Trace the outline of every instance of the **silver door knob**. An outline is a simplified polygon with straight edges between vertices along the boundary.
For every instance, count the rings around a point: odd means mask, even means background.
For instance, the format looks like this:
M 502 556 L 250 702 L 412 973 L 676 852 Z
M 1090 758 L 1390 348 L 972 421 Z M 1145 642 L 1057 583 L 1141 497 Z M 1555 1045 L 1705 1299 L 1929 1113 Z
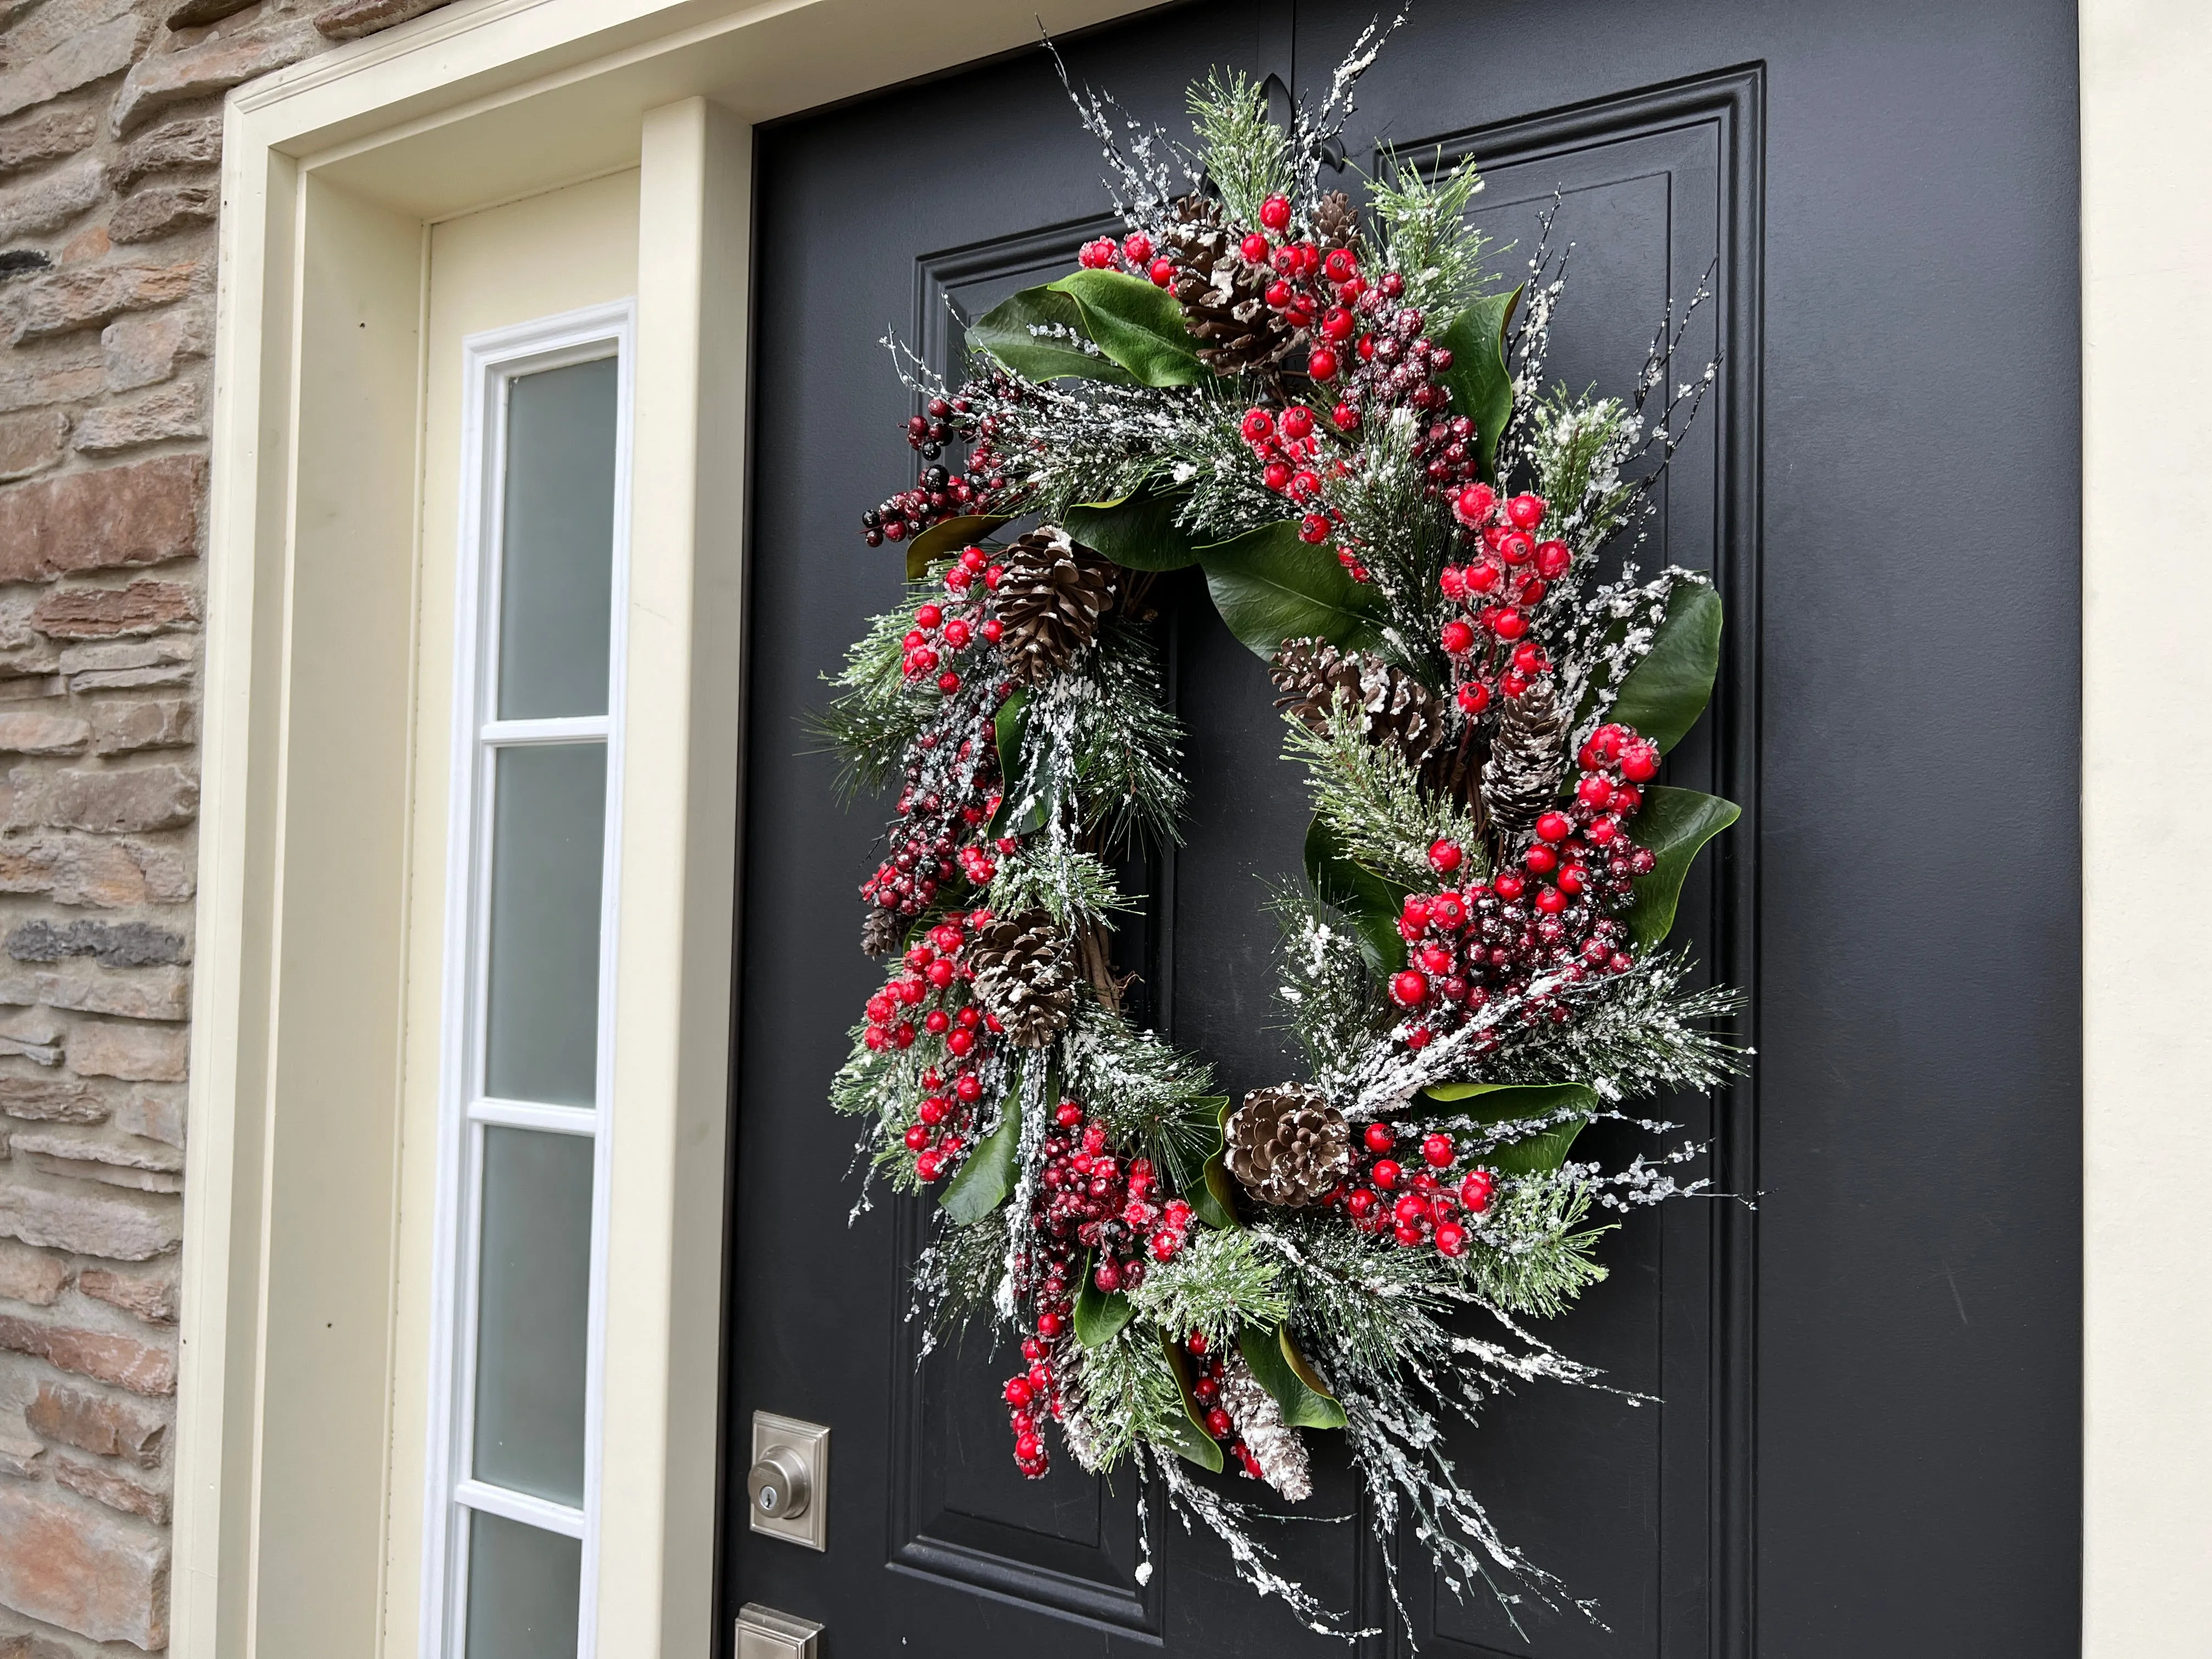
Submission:
M 789 1445 L 778 1443 L 767 1448 L 749 1472 L 747 1486 L 752 1508 L 759 1516 L 775 1520 L 795 1519 L 805 1513 L 811 1495 L 807 1468 L 799 1452 Z

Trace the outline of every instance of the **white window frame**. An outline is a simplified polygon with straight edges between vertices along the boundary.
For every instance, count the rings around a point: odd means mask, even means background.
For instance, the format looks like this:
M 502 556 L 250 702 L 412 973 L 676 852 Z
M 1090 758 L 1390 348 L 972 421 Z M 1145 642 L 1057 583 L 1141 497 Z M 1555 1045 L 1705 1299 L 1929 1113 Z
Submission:
M 470 1515 L 484 1512 L 573 1538 L 582 1544 L 577 1659 L 591 1659 L 596 1627 L 610 1198 L 609 1156 L 614 1075 L 623 750 L 635 365 L 635 301 L 627 300 L 469 336 L 464 341 L 462 443 L 447 866 L 440 1036 L 439 1175 L 431 1295 L 433 1332 L 420 1650 L 422 1659 L 460 1659 L 465 1650 Z M 492 839 L 493 768 L 504 747 L 597 739 L 606 745 L 606 818 L 603 851 L 595 1107 L 580 1108 L 493 1100 L 477 1092 L 483 1077 Z M 489 1486 L 471 1478 L 484 1134 L 495 1126 L 586 1136 L 593 1141 L 583 1504 L 579 1510 Z M 495 714 L 508 388 L 520 376 L 611 357 L 617 362 L 607 714 L 502 721 Z

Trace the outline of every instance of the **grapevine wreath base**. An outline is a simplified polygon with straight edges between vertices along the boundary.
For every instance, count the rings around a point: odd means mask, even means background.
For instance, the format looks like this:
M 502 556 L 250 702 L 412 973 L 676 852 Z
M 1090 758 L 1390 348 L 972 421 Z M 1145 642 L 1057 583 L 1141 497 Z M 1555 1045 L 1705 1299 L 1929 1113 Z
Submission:
M 1066 277 L 1016 295 L 970 327 L 965 377 L 950 386 L 902 351 L 920 480 L 863 518 L 866 542 L 903 546 L 909 592 L 852 650 L 823 722 L 853 790 L 896 787 L 885 856 L 866 884 L 865 948 L 891 961 L 831 1091 L 890 1186 L 935 1198 L 933 1231 L 915 1271 L 915 1312 L 936 1335 L 978 1317 L 1018 1343 L 1023 1364 L 1003 1382 L 1015 1462 L 1036 1477 L 1060 1448 L 1091 1472 L 1130 1462 L 1313 1628 L 1351 1635 L 1255 1536 L 1261 1509 L 1194 1471 L 1240 1472 L 1294 1503 L 1310 1495 L 1309 1434 L 1340 1432 L 1385 1542 L 1407 1528 L 1454 1589 L 1566 1601 L 1565 1587 L 1504 1540 L 1444 1451 L 1446 1426 L 1517 1382 L 1599 1382 L 1522 1322 L 1561 1313 L 1601 1277 L 1601 1216 L 1692 1189 L 1669 1173 L 1698 1149 L 1680 1145 L 1610 1169 L 1572 1156 L 1587 1124 L 1627 1115 L 1636 1097 L 1717 1085 L 1739 1061 L 1711 1028 L 1735 1006 L 1664 945 L 1689 865 L 1735 807 L 1655 780 L 1707 702 L 1718 660 L 1719 600 L 1703 575 L 1634 566 L 1657 479 L 1714 372 L 1669 386 L 1681 325 L 1662 329 L 1628 400 L 1542 390 L 1548 328 L 1564 286 L 1548 213 L 1524 284 L 1497 285 L 1466 217 L 1476 171 L 1388 161 L 1361 211 L 1325 181 L 1357 82 L 1389 31 L 1369 30 L 1316 107 L 1273 124 L 1261 88 L 1218 71 L 1190 91 L 1196 143 L 1180 148 L 1087 93 L 1076 107 L 1107 150 L 1125 234 L 1090 243 Z M 1132 1022 L 1108 947 L 1121 893 L 1111 861 L 1134 838 L 1174 839 L 1185 794 L 1150 597 L 1160 573 L 1195 564 L 1228 627 L 1266 661 L 1316 809 L 1301 879 L 1279 885 L 1279 1006 L 1308 1074 L 1231 1099 L 1215 1094 L 1209 1066 Z M 1620 574 L 1600 585 L 1593 569 L 1608 544 L 1626 549 Z

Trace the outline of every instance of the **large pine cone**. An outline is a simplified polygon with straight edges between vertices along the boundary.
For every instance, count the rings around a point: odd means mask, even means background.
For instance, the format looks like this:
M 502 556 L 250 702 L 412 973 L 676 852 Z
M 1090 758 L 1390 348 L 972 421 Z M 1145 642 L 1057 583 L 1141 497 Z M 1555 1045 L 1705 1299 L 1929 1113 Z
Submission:
M 1076 999 L 1077 975 L 1067 944 L 1047 912 L 1040 908 L 989 923 L 970 948 L 974 994 L 1015 1044 L 1030 1048 L 1043 1048 L 1072 1017 Z
M 1492 820 L 1509 836 L 1525 833 L 1556 800 L 1565 771 L 1569 717 L 1558 704 L 1554 678 L 1547 674 L 1532 682 L 1521 696 L 1503 701 L 1492 746 L 1481 775 L 1481 794 Z
M 1316 637 L 1285 641 L 1271 661 L 1271 676 L 1281 694 L 1274 706 L 1291 713 L 1311 730 L 1323 731 L 1338 701 L 1344 700 L 1364 718 L 1365 737 L 1371 744 L 1395 748 L 1414 769 L 1421 768 L 1436 752 L 1446 737 L 1443 707 L 1437 697 L 1411 675 L 1366 653 L 1346 653 Z
M 1226 1127 L 1225 1164 L 1240 1183 L 1267 1204 L 1303 1207 L 1322 1200 L 1346 1178 L 1352 1164 L 1348 1121 L 1312 1085 L 1291 1083 L 1252 1091 L 1230 1115 Z
M 1265 302 L 1265 291 L 1273 276 L 1266 267 L 1246 264 L 1216 202 L 1193 195 L 1176 203 L 1175 221 L 1166 230 L 1164 251 L 1178 267 L 1170 289 L 1185 311 L 1187 326 L 1198 343 L 1197 356 L 1218 374 L 1240 374 L 1273 368 L 1297 344 L 1302 333 Z
M 1003 631 L 999 644 L 1015 680 L 1038 684 L 1062 670 L 1097 637 L 1103 617 L 1113 603 L 1115 567 L 1100 555 L 1079 544 L 1058 526 L 1042 526 L 1018 538 L 998 556 L 1002 572 L 995 599 Z

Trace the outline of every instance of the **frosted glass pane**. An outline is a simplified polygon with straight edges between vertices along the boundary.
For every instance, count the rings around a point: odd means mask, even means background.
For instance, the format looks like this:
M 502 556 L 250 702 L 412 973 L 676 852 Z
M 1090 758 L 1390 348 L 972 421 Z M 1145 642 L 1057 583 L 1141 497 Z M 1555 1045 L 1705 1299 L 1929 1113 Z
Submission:
M 546 1103 L 589 1105 L 595 1102 L 602 863 L 605 804 L 605 747 L 594 743 L 501 748 L 496 754 L 486 1044 L 486 1091 L 495 1097 Z
M 617 363 L 611 358 L 518 377 L 509 385 L 500 611 L 498 713 L 506 720 L 607 713 L 617 435 Z
M 580 1541 L 479 1512 L 471 1516 L 465 1659 L 561 1659 L 576 1654 L 580 1570 Z
M 474 1474 L 485 1482 L 580 1508 L 583 1498 L 586 1353 L 593 1144 L 590 1138 L 490 1127 L 484 1132 L 475 1427 Z

